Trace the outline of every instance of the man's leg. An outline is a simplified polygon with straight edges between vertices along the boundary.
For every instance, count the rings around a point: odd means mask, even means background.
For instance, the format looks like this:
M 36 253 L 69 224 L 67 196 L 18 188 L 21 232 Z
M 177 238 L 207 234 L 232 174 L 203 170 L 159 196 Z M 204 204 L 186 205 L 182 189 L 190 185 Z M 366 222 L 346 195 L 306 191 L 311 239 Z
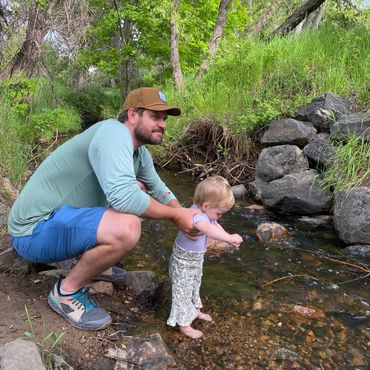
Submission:
M 91 249 L 84 252 L 74 267 L 62 282 L 61 286 L 63 290 L 74 292 L 80 289 L 92 278 L 100 274 L 120 261 L 124 255 L 135 247 L 140 237 L 141 231 L 141 224 L 140 219 L 136 216 L 122 213 L 111 209 L 107 209 L 100 222 L 97 231 L 97 245 Z

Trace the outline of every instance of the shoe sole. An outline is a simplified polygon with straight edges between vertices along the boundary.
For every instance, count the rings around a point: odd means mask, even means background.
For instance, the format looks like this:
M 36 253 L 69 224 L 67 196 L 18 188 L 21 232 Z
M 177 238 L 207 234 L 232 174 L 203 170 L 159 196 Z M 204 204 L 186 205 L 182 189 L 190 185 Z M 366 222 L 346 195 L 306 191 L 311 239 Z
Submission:
M 76 328 L 81 330 L 96 331 L 104 329 L 112 323 L 112 320 L 110 320 L 106 323 L 99 327 L 88 327 L 80 325 L 72 320 L 66 315 L 65 315 L 63 311 L 50 300 L 50 297 L 48 297 L 48 302 L 50 307 L 56 312 L 60 315 L 72 326 Z

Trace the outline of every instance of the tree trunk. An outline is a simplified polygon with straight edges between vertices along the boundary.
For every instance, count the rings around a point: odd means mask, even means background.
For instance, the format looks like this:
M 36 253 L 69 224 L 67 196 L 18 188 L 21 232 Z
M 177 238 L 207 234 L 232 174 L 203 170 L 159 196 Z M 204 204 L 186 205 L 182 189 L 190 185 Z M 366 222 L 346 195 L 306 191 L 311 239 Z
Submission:
M 51 13 L 60 0 L 50 0 L 45 6 L 45 8 L 41 8 L 36 1 L 34 5 L 31 9 L 28 18 L 28 23 L 25 40 L 22 45 L 20 50 L 13 57 L 8 65 L 0 74 L 0 81 L 9 78 L 18 73 L 25 73 L 27 77 L 31 77 L 37 64 L 38 58 L 40 54 L 42 41 L 49 30 L 51 19 Z
M 290 16 L 286 19 L 282 25 L 281 25 L 266 38 L 270 39 L 277 35 L 284 36 L 292 30 L 307 16 L 318 8 L 322 4 L 326 1 L 324 0 L 308 0 Z
M 313 29 L 317 29 L 319 26 L 321 22 L 325 12 L 326 6 L 327 3 L 325 1 L 318 10 L 318 11 L 313 24 Z
M 196 77 L 199 80 L 203 74 L 208 70 L 210 63 L 216 52 L 224 30 L 227 18 L 229 7 L 231 3 L 231 0 L 221 0 L 219 8 L 217 21 L 209 45 L 208 50 L 208 54 L 202 63 Z
M 171 16 L 170 29 L 170 57 L 173 73 L 173 78 L 177 88 L 182 89 L 183 87 L 183 76 L 182 72 L 179 52 L 178 27 L 177 23 L 178 13 L 178 7 L 181 0 L 172 0 L 173 8 Z

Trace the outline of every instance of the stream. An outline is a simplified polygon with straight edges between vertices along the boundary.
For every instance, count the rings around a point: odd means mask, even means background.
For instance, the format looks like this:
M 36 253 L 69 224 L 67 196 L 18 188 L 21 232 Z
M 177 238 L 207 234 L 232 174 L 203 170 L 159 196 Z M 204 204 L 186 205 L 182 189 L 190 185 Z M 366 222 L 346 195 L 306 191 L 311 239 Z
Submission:
M 344 246 L 336 236 L 331 222 L 316 225 L 298 217 L 284 217 L 267 212 L 254 213 L 245 207 L 254 202 L 248 200 L 237 200 L 235 207 L 221 218 L 220 222 L 227 231 L 241 234 L 245 240 L 237 251 L 218 257 L 209 257 L 205 259 L 201 293 L 205 311 L 213 316 L 215 323 L 196 323 L 194 327 L 201 328 L 205 335 L 203 339 L 196 341 L 185 338 L 174 329 L 165 324 L 170 308 L 170 287 L 167 273 L 168 261 L 177 230 L 171 223 L 151 220 L 143 222 L 143 233 L 138 248 L 123 260 L 126 270 L 153 270 L 165 283 L 165 287 L 154 309 L 153 319 L 139 324 L 138 334 L 160 333 L 170 348 L 185 369 L 292 369 L 370 369 L 370 300 L 369 277 L 362 279 L 365 272 L 339 262 L 346 261 L 358 265 L 360 261 L 344 259 L 340 252 Z M 182 204 L 190 205 L 195 184 L 189 176 L 160 171 L 161 177 L 174 192 Z M 255 235 L 256 227 L 263 222 L 277 222 L 288 229 L 290 238 L 278 244 L 270 244 L 258 241 Z

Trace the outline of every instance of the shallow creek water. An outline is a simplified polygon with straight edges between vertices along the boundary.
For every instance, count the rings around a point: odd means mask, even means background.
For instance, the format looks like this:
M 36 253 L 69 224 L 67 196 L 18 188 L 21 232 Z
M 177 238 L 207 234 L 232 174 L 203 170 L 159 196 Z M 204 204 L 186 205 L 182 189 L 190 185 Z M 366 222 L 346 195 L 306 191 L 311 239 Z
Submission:
M 167 273 L 168 261 L 177 231 L 170 222 L 144 221 L 143 234 L 138 248 L 123 261 L 128 270 L 153 270 L 165 283 L 165 289 L 156 305 L 152 321 L 139 324 L 138 334 L 160 332 L 171 349 L 181 361 L 183 368 L 196 369 L 234 368 L 239 369 L 278 369 L 282 368 L 319 369 L 370 369 L 370 299 L 369 278 L 362 280 L 360 270 L 323 257 L 327 256 L 343 261 L 349 261 L 340 255 L 343 246 L 334 233 L 331 223 L 319 226 L 314 226 L 295 217 L 283 217 L 269 213 L 252 213 L 245 207 L 253 202 L 249 200 L 237 201 L 235 208 L 222 217 L 220 222 L 227 231 L 240 233 L 246 239 L 237 251 L 218 257 L 206 257 L 201 292 L 206 310 L 215 318 L 216 324 L 201 323 L 197 324 L 205 334 L 204 339 L 195 342 L 178 335 L 177 331 L 165 325 L 170 306 L 170 293 Z M 269 244 L 257 241 L 254 233 L 261 222 L 278 222 L 289 230 L 290 239 L 278 244 Z M 189 177 L 161 171 L 161 176 L 183 204 L 189 205 L 195 184 Z M 311 308 L 311 313 L 298 313 L 293 310 L 295 305 Z M 351 263 L 359 264 L 352 259 Z

